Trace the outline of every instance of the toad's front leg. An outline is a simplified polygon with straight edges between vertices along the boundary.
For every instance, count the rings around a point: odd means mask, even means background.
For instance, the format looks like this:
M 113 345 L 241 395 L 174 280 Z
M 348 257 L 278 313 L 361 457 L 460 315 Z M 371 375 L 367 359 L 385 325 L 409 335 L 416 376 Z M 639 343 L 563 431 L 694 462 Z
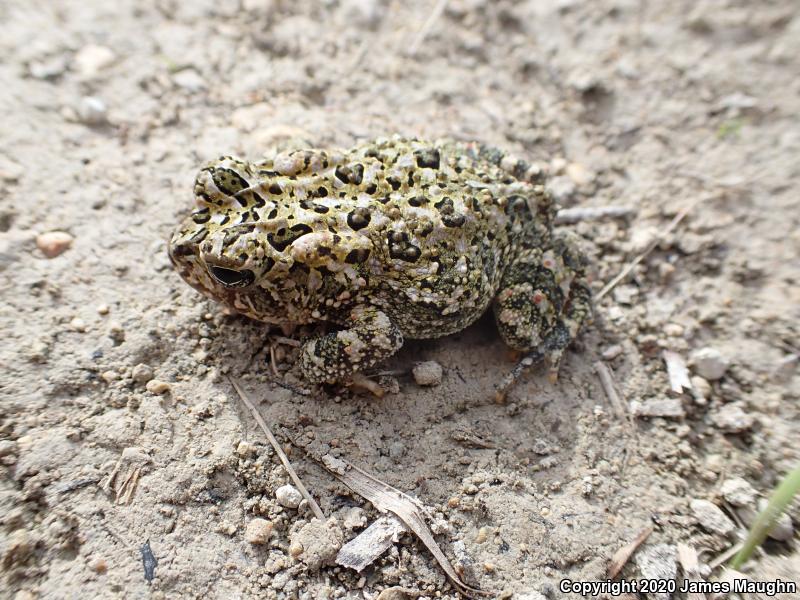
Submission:
M 399 350 L 403 343 L 403 336 L 397 327 L 384 312 L 374 306 L 360 306 L 353 309 L 348 316 L 345 329 L 310 340 L 304 344 L 300 359 L 300 367 L 305 377 L 312 383 L 330 383 L 347 381 L 351 376 L 391 356 Z

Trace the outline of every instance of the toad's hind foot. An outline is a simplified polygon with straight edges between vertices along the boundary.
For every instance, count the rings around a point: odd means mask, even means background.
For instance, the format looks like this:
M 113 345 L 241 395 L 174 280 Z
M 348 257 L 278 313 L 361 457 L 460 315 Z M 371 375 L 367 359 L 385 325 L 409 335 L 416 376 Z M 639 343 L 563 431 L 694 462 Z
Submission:
M 573 240 L 563 236 L 553 239 L 551 247 L 543 252 L 537 248 L 521 254 L 506 274 L 494 305 L 494 311 L 500 333 L 507 345 L 528 353 L 503 380 L 497 390 L 496 399 L 500 402 L 509 390 L 531 366 L 547 358 L 550 364 L 550 380 L 555 380 L 561 358 L 565 349 L 577 335 L 583 324 L 591 314 L 591 295 L 584 273 L 585 260 Z

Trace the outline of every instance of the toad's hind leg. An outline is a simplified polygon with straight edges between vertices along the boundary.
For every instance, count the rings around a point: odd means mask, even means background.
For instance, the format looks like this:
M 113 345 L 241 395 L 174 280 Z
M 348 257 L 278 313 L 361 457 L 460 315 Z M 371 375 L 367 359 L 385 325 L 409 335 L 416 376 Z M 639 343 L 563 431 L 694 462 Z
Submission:
M 352 310 L 348 317 L 347 328 L 337 332 L 333 332 L 306 342 L 301 350 L 300 367 L 305 377 L 313 383 L 322 383 L 345 382 L 354 374 L 394 354 L 403 345 L 403 336 L 398 328 L 385 313 L 372 306 L 361 306 Z
M 551 377 L 555 377 L 563 351 L 577 335 L 583 323 L 591 314 L 591 294 L 585 278 L 585 258 L 571 237 L 561 235 L 554 238 L 549 248 L 529 248 L 521 251 L 504 276 L 493 307 L 500 335 L 508 345 L 527 354 L 498 387 L 497 397 L 502 399 L 508 390 L 530 366 L 547 358 L 551 366 Z

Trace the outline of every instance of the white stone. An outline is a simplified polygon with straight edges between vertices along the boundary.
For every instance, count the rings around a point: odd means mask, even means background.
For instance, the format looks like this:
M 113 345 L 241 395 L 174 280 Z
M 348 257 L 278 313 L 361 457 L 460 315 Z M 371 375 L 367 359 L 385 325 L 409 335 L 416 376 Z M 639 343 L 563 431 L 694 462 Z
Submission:
M 172 78 L 176 85 L 191 92 L 197 92 L 206 89 L 207 85 L 202 76 L 192 69 L 185 69 L 174 74 Z
M 53 231 L 37 235 L 36 242 L 37 248 L 48 258 L 55 258 L 71 247 L 74 237 L 68 233 L 63 231 Z
M 97 97 L 91 96 L 86 96 L 81 99 L 76 109 L 77 116 L 81 123 L 92 126 L 102 125 L 108 122 L 107 106 L 103 100 Z
M 441 384 L 443 372 L 441 365 L 434 361 L 427 361 L 416 364 L 412 371 L 415 382 L 421 386 L 436 386 Z
M 736 433 L 748 430 L 752 427 L 755 421 L 755 416 L 744 411 L 739 403 L 730 403 L 722 406 L 718 410 L 711 414 L 711 419 L 717 427 L 731 433 Z
M 93 77 L 99 72 L 113 63 L 116 57 L 113 51 L 107 47 L 91 44 L 89 44 L 78 51 L 73 59 L 76 70 L 82 75 L 88 77 Z
M 690 359 L 690 363 L 697 374 L 709 381 L 714 381 L 722 378 L 729 364 L 728 360 L 716 349 L 709 347 L 704 347 L 693 352 Z
M 248 523 L 245 530 L 245 539 L 249 544 L 261 545 L 265 544 L 269 541 L 273 528 L 273 523 L 263 518 L 255 518 Z
M 712 533 L 717 533 L 725 536 L 734 531 L 735 525 L 730 519 L 721 509 L 711 502 L 703 499 L 693 499 L 690 503 L 690 509 L 701 527 Z
M 288 484 L 278 488 L 275 493 L 276 499 L 279 504 L 287 508 L 295 509 L 299 506 L 303 499 L 302 493 L 293 486 Z
M 132 372 L 132 376 L 134 380 L 138 383 L 145 384 L 149 381 L 153 379 L 154 374 L 152 368 L 148 365 L 140 363 L 133 368 Z
M 741 478 L 732 478 L 724 481 L 720 490 L 721 495 L 731 504 L 735 506 L 748 506 L 753 505 L 757 496 L 756 490 L 745 480 Z
M 643 402 L 631 401 L 631 411 L 635 416 L 648 417 L 683 418 L 685 414 L 680 398 L 661 398 L 657 399 L 648 399 Z
M 789 514 L 783 511 L 776 519 L 774 524 L 768 533 L 768 537 L 777 541 L 787 542 L 794 537 L 794 533 L 792 520 Z M 763 511 L 768 506 L 768 500 L 765 498 L 761 498 L 758 503 L 759 511 Z

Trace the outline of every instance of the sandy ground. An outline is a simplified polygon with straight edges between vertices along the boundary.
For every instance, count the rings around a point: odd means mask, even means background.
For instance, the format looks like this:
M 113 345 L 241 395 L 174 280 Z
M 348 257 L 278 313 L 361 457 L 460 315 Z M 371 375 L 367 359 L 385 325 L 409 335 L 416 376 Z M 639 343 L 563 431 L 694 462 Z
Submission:
M 736 543 L 757 504 L 754 492 L 765 496 L 800 458 L 798 351 L 800 214 L 800 13 L 795 2 L 498 1 L 450 0 L 437 18 L 434 3 L 358 0 L 317 2 L 92 0 L 0 4 L 0 109 L 0 327 L 0 521 L 0 597 L 16 598 L 375 598 L 388 587 L 380 599 L 459 597 L 424 546 L 408 534 L 363 573 L 315 563 L 291 545 L 312 516 L 307 506 L 282 507 L 274 492 L 289 479 L 224 375 L 237 376 L 274 428 L 319 452 L 333 452 L 422 501 L 440 545 L 465 579 L 501 598 L 560 598 L 559 581 L 605 579 L 609 557 L 648 525 L 655 530 L 621 574 L 626 577 L 676 576 L 675 544 L 688 544 L 707 564 Z M 513 364 L 489 318 L 445 340 L 408 343 L 384 368 L 393 372 L 397 391 L 379 399 L 348 392 L 300 396 L 271 382 L 270 345 L 282 380 L 299 384 L 292 347 L 276 342 L 262 325 L 223 312 L 185 285 L 170 267 L 164 243 L 191 201 L 191 182 L 202 161 L 227 152 L 256 158 L 288 141 L 335 147 L 393 133 L 481 140 L 540 162 L 552 171 L 551 188 L 563 206 L 623 206 L 636 210 L 632 219 L 577 223 L 590 255 L 596 292 L 647 246 L 683 208 L 691 211 L 615 289 L 597 302 L 597 318 L 564 362 L 559 382 L 551 384 L 541 370 L 531 373 L 503 405 L 492 402 L 492 389 Z M 379 514 L 294 447 L 289 456 L 336 532 L 350 539 Z M 772 540 L 744 570 L 758 580 L 790 579 L 800 572 L 797 536 L 785 521 L 782 541 Z M 662 350 L 691 361 L 694 390 L 671 393 Z M 440 386 L 420 387 L 409 372 L 421 360 L 436 360 L 445 370 Z M 599 360 L 610 368 L 622 399 L 622 413 L 609 402 L 594 366 Z M 158 564 L 147 582 L 140 550 L 147 539 Z M 254 544 L 246 526 L 258 517 L 272 536 Z M 743 494 L 725 493 L 725 482 L 739 478 Z

